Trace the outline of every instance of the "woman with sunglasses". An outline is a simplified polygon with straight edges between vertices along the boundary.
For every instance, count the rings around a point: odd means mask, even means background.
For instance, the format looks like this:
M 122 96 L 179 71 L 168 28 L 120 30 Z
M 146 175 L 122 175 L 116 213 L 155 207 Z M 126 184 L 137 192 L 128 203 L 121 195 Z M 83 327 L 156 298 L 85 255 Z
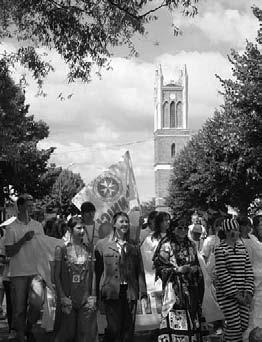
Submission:
M 248 328 L 249 316 L 249 308 L 253 296 L 254 286 L 254 278 L 251 263 L 246 249 L 244 245 L 239 239 L 239 225 L 237 221 L 233 219 L 225 219 L 222 224 L 220 236 L 221 242 L 219 246 L 215 248 L 215 262 L 216 284 L 216 290 L 217 300 L 225 318 L 224 339 L 225 342 L 243 342 L 243 333 Z
M 176 341 L 182 339 L 190 342 L 195 341 L 202 341 L 201 334 L 201 306 L 204 288 L 203 277 L 197 255 L 196 247 L 189 239 L 187 235 L 189 222 L 186 218 L 182 218 L 171 221 L 171 225 L 166 237 L 160 242 L 153 259 L 156 270 L 156 278 L 160 277 L 163 283 L 164 295 L 161 324 L 160 324 L 159 339 Z

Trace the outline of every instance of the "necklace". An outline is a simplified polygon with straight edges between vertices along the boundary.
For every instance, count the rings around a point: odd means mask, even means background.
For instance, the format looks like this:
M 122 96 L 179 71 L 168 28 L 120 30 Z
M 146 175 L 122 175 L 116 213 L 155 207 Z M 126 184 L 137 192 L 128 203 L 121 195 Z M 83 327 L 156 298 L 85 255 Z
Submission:
M 78 259 L 83 256 L 83 248 L 80 244 L 77 249 L 77 245 L 73 244 L 74 248 L 74 251 L 77 258 Z
M 73 243 L 72 243 L 69 250 L 67 250 L 68 253 L 66 259 L 66 265 L 67 263 L 68 270 L 72 276 L 72 283 L 79 283 L 85 279 L 86 274 L 88 271 L 88 253 L 87 255 L 85 249 L 81 244 L 80 246 Z

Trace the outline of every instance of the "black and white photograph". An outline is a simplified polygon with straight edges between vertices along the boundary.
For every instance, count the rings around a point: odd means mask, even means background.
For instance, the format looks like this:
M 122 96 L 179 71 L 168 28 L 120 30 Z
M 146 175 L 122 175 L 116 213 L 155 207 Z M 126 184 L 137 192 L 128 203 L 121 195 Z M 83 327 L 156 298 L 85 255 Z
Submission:
M 262 342 L 262 0 L 0 0 L 0 342 Z

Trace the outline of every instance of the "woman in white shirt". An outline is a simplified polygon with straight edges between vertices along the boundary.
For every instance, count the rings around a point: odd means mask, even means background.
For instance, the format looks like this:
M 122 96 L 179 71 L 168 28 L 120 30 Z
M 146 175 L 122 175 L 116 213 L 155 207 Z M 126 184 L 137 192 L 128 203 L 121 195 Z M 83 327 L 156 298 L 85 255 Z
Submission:
M 214 253 L 215 249 L 220 243 L 220 238 L 218 233 L 221 228 L 224 217 L 220 216 L 220 213 L 212 217 L 207 221 L 209 234 L 204 241 L 200 255 L 204 260 L 205 264 L 201 263 L 199 264 L 202 265 L 202 271 L 204 275 L 205 285 L 205 291 L 203 303 L 202 308 L 207 322 L 213 323 L 213 327 L 215 334 L 219 335 L 223 333 L 223 314 L 218 305 L 216 300 L 216 296 L 214 284 L 215 278 L 215 257 Z
M 252 220 L 255 224 L 253 227 L 253 233 L 255 234 L 250 234 L 252 226 L 251 222 L 249 218 L 245 216 L 241 216 L 237 218 L 240 228 L 240 238 L 246 248 L 248 252 L 251 263 L 253 268 L 254 276 L 254 285 L 255 285 L 253 298 L 250 309 L 249 322 L 248 328 L 245 332 L 243 337 L 243 341 L 246 342 L 248 341 L 248 336 L 251 330 L 257 327 L 262 328 L 262 309 L 261 311 L 262 303 L 262 267 L 261 269 L 262 261 L 262 243 L 258 240 L 259 234 L 256 230 L 260 220 L 258 219 Z
M 155 218 L 154 230 L 148 235 L 144 241 L 141 246 L 141 252 L 143 260 L 147 287 L 148 293 L 158 291 L 162 291 L 162 281 L 155 282 L 155 271 L 153 268 L 153 263 L 152 259 L 159 242 L 166 234 L 167 229 L 169 228 L 170 222 L 170 215 L 166 212 L 158 212 Z
M 170 224 L 170 215 L 166 212 L 159 212 L 156 214 L 155 221 L 154 230 L 148 235 L 144 241 L 141 246 L 141 252 L 144 266 L 147 290 L 151 303 L 155 300 L 155 304 L 157 312 L 160 313 L 161 311 L 162 286 L 162 282 L 159 278 L 156 282 L 155 280 L 155 270 L 153 266 L 153 262 L 152 259 L 158 245 L 162 238 L 166 236 L 166 232 L 169 228 Z

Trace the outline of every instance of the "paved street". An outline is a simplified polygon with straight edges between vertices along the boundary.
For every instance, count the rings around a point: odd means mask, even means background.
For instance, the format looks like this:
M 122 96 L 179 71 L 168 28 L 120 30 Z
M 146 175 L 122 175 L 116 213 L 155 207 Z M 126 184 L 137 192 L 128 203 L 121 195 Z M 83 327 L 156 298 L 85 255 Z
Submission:
M 36 336 L 37 342 L 52 342 L 52 334 L 48 334 L 43 331 L 43 330 L 39 328 L 36 332 Z M 151 334 L 147 332 L 143 332 L 145 333 L 140 333 L 135 336 L 134 342 L 153 342 L 154 340 Z M 9 340 L 7 339 L 8 333 L 7 325 L 6 321 L 0 321 L 0 342 L 6 342 Z M 206 342 L 222 342 L 220 338 L 219 337 L 209 336 L 206 340 Z M 102 340 L 102 336 L 100 336 L 101 338 L 101 342 Z
M 37 342 L 52 342 L 52 334 L 48 333 L 50 334 L 45 333 L 41 328 L 37 329 L 35 336 L 36 335 Z M 7 336 L 8 338 L 8 330 L 6 321 L 0 321 L 0 342 L 6 342 L 8 341 Z M 135 336 L 135 338 L 134 342 L 149 342 L 153 341 L 151 337 L 151 334 L 147 333 L 139 333 L 141 334 Z M 101 337 L 101 342 L 102 340 L 102 335 Z

